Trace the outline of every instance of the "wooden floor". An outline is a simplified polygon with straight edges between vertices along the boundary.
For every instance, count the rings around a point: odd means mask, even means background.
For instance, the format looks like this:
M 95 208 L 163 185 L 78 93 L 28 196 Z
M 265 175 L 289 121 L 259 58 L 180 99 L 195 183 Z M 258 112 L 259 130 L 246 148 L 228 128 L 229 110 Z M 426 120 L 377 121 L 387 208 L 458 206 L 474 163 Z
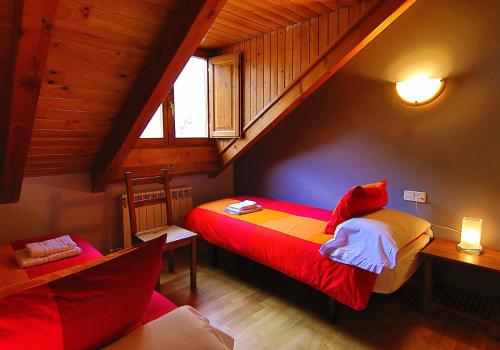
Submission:
M 326 296 L 312 289 L 253 262 L 226 253 L 222 257 L 220 267 L 216 268 L 210 265 L 207 258 L 201 260 L 198 269 L 198 288 L 193 292 L 189 287 L 189 269 L 187 263 L 177 262 L 175 271 L 172 275 L 164 268 L 161 278 L 163 294 L 178 305 L 191 305 L 210 319 L 212 323 L 235 338 L 235 350 L 317 349 L 420 349 L 500 349 L 500 342 L 491 336 L 492 331 L 486 327 L 463 319 L 445 314 L 436 314 L 431 317 L 424 317 L 419 310 L 420 294 L 416 288 L 404 287 L 397 293 L 387 297 L 379 296 L 371 300 L 368 309 L 362 312 L 356 312 L 343 306 L 339 308 L 337 325 L 332 325 L 328 321 Z

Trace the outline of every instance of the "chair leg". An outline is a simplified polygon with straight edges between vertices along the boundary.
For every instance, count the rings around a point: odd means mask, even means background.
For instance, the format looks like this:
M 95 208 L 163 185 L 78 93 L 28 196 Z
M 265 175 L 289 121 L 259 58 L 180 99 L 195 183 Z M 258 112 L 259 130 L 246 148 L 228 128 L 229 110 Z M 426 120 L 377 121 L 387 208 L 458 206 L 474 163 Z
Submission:
M 171 273 L 175 272 L 174 271 L 174 264 L 172 251 L 168 251 L 167 253 L 168 271 Z
M 329 297 L 328 302 L 329 318 L 329 322 L 332 324 L 336 324 L 337 320 L 337 303 L 335 299 Z
M 213 245 L 212 248 L 212 265 L 215 267 L 219 267 L 219 250 L 217 246 L 215 245 Z

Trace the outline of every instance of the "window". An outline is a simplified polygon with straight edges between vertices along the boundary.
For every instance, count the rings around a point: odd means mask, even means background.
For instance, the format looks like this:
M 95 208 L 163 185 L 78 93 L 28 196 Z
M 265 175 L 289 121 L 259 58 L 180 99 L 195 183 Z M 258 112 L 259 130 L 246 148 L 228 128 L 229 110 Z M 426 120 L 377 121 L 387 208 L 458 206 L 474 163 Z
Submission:
M 140 137 L 142 139 L 161 139 L 156 141 L 163 144 L 166 142 L 171 145 L 179 144 L 204 143 L 209 142 L 208 135 L 208 96 L 207 73 L 207 60 L 199 57 L 191 57 L 177 79 L 171 92 L 160 106 L 153 116 Z
M 200 58 L 192 57 L 188 62 L 174 84 L 173 100 L 174 106 L 175 138 L 193 138 L 208 137 L 208 102 L 207 79 L 207 60 Z
M 163 109 L 163 105 L 160 105 L 140 137 L 141 138 L 145 139 L 164 138 L 164 130 Z

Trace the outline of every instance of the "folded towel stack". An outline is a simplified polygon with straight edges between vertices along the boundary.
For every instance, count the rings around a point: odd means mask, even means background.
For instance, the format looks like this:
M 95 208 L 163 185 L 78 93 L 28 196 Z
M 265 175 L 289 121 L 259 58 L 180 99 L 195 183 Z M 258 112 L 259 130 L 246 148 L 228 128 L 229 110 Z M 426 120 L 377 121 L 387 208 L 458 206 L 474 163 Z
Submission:
M 255 212 L 262 210 L 262 207 L 255 202 L 250 200 L 246 200 L 244 201 L 239 203 L 235 203 L 228 206 L 224 209 L 225 212 L 231 214 L 236 215 L 240 215 L 247 214 Z
M 81 254 L 82 250 L 76 244 L 67 234 L 63 236 L 41 242 L 27 243 L 25 248 L 14 253 L 15 258 L 19 266 L 23 268 L 31 267 L 59 260 Z

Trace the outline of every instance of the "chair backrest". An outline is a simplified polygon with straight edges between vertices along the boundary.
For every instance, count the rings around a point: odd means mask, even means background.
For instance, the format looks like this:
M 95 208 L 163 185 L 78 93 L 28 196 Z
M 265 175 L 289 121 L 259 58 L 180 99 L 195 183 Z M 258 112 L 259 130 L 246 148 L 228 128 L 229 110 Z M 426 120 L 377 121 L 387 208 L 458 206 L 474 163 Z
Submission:
M 129 213 L 131 234 L 132 242 L 136 233 L 138 232 L 136 213 L 136 208 L 149 205 L 161 204 L 166 203 L 166 213 L 167 225 L 171 225 L 173 221 L 171 199 L 170 187 L 169 185 L 170 177 L 168 173 L 168 169 L 162 169 L 163 174 L 162 175 L 146 177 L 133 177 L 131 172 L 125 172 L 125 178 L 127 194 L 127 201 Z M 133 187 L 136 185 L 153 184 L 155 183 L 163 184 L 165 196 L 156 198 L 135 200 Z

